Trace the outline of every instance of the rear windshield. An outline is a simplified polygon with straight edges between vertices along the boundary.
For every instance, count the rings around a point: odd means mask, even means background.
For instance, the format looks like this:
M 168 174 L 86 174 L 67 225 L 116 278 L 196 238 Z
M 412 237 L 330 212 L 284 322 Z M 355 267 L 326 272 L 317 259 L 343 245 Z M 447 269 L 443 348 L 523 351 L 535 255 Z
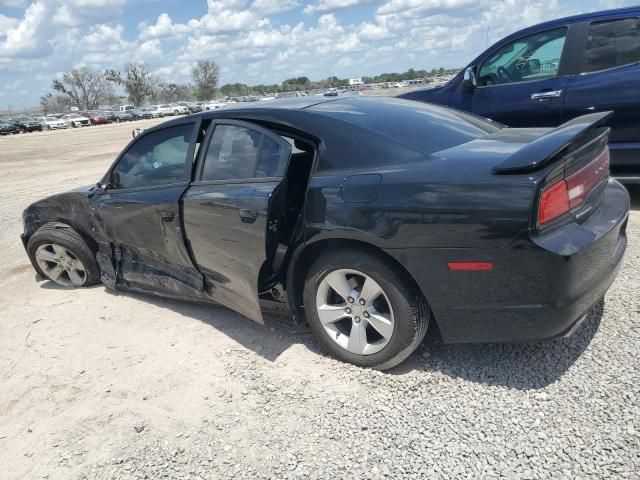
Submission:
M 424 154 L 430 154 L 489 135 L 501 130 L 501 126 L 479 117 L 463 112 L 434 105 L 394 98 L 368 98 L 359 97 L 323 103 L 310 107 L 310 109 L 381 134 L 399 141 Z

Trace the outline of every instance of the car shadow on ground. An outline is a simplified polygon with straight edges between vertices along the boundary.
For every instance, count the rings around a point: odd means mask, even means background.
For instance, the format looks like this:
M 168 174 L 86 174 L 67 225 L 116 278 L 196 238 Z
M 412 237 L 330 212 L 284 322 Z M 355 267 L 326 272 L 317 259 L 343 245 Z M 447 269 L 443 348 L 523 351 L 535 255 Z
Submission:
M 554 382 L 566 372 L 587 347 L 597 331 L 603 314 L 604 300 L 592 308 L 585 319 L 570 337 L 532 344 L 445 344 L 440 341 L 436 326 L 430 329 L 422 346 L 404 363 L 388 371 L 388 375 L 397 375 L 433 372 L 478 383 L 520 389 L 541 389 Z M 295 344 L 301 344 L 315 354 L 324 355 L 307 326 L 293 325 L 290 316 L 282 313 L 265 315 L 265 325 L 258 324 L 224 307 L 209 303 L 196 303 L 129 292 L 113 292 L 106 290 L 113 295 L 127 295 L 200 321 L 212 327 L 272 363 L 285 351 Z
M 438 335 L 431 331 L 421 348 L 407 361 L 389 372 L 392 374 L 402 374 L 411 371 L 438 371 L 448 376 L 485 384 L 525 390 L 543 388 L 559 379 L 583 353 L 597 332 L 603 315 L 604 300 L 600 300 L 590 311 L 571 336 L 554 340 L 534 343 L 506 344 L 443 344 Z
M 106 293 L 117 296 L 124 295 L 170 310 L 181 315 L 204 323 L 214 328 L 228 337 L 267 360 L 273 362 L 285 351 L 295 344 L 304 344 L 309 350 L 321 354 L 319 348 L 309 329 L 306 325 L 294 325 L 290 315 L 274 312 L 269 312 L 263 315 L 265 324 L 261 325 L 223 306 L 214 303 L 187 301 L 128 291 L 113 291 L 105 288 Z
M 631 209 L 636 211 L 640 210 L 640 185 L 626 185 L 629 192 L 631 200 Z

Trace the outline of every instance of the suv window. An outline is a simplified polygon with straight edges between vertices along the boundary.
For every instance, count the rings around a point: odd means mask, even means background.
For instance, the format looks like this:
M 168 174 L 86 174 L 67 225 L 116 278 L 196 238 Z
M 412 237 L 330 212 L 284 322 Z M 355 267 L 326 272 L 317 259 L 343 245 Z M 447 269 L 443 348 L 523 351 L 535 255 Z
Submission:
M 192 136 L 194 123 L 190 123 L 164 129 L 141 136 L 139 140 L 132 145 L 122 157 L 112 172 L 111 184 L 113 189 L 124 189 L 157 186 L 183 182 L 187 180 L 185 173 L 185 164 Z
M 284 151 L 283 147 L 266 136 L 254 130 L 240 126 L 222 124 L 215 127 L 205 159 L 201 179 L 205 181 L 273 177 L 283 176 L 286 167 L 289 153 Z
M 566 38 L 567 30 L 565 27 L 557 29 L 538 33 L 515 41 L 503 47 L 488 58 L 479 69 L 478 84 L 482 86 L 514 83 L 526 81 L 553 78 L 558 75 L 562 53 Z
M 586 49 L 583 58 L 582 73 L 592 72 L 616 67 L 638 62 L 640 61 L 640 18 L 627 18 L 619 20 L 595 22 L 590 25 Z

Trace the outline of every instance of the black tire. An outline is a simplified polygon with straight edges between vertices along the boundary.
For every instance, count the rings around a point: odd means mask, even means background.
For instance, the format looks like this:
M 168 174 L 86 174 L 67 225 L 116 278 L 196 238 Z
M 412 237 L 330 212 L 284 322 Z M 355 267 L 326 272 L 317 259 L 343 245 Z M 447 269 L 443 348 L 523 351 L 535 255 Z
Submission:
M 424 339 L 430 318 L 430 312 L 424 298 L 411 278 L 391 261 L 376 252 L 352 248 L 346 248 L 325 253 L 314 262 L 307 273 L 303 296 L 306 317 L 311 329 L 323 348 L 340 360 L 360 366 L 382 370 L 387 370 L 401 363 L 411 355 Z M 316 306 L 316 296 L 317 290 L 325 276 L 337 269 L 353 269 L 369 276 L 381 286 L 390 303 L 394 313 L 394 328 L 391 338 L 385 347 L 378 352 L 370 355 L 360 355 L 352 353 L 341 347 L 331 339 L 320 322 Z
M 86 280 L 82 286 L 85 287 L 97 284 L 100 280 L 100 271 L 96 261 L 94 252 L 79 234 L 69 226 L 58 223 L 48 223 L 39 228 L 30 238 L 27 245 L 27 251 L 34 267 L 38 273 L 49 280 L 51 280 L 39 266 L 35 258 L 36 251 L 40 245 L 50 243 L 54 243 L 62 246 L 72 253 L 76 258 L 82 262 L 86 272 Z

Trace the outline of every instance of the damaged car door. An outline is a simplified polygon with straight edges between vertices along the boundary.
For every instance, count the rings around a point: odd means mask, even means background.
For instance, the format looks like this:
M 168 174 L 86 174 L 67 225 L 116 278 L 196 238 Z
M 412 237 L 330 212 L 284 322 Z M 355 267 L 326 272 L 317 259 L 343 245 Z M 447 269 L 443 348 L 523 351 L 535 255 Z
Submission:
M 202 276 L 193 265 L 183 235 L 180 207 L 180 199 L 190 184 L 194 153 L 201 120 L 187 122 L 175 124 L 137 136 L 119 157 L 103 181 L 103 187 L 91 197 L 93 229 L 100 233 L 99 238 L 104 239 L 98 258 L 105 283 L 120 284 L 132 289 L 177 295 L 203 296 L 203 285 Z
M 273 273 L 271 262 L 277 249 L 281 218 L 284 212 L 283 203 L 286 192 L 285 173 L 291 152 L 291 145 L 275 133 L 250 123 L 231 120 L 217 120 L 210 125 L 200 156 L 195 180 L 183 198 L 184 222 L 185 234 L 199 270 L 204 274 L 208 292 L 214 300 L 258 322 L 263 322 L 258 298 L 260 279 Z

